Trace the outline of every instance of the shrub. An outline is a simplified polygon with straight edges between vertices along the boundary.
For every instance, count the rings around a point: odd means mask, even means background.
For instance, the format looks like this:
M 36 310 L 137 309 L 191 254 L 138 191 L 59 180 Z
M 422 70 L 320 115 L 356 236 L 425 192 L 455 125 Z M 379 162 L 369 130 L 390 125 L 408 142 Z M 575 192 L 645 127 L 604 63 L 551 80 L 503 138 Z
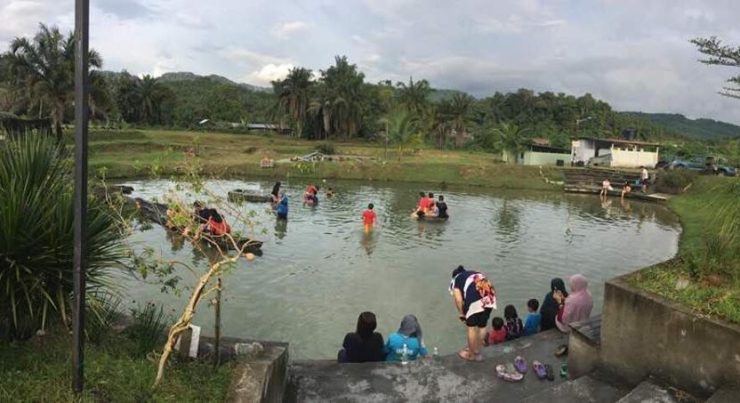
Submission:
M 69 315 L 73 285 L 73 225 L 74 221 L 72 163 L 64 149 L 48 136 L 27 136 L 0 144 L 0 336 L 12 339 L 30 337 L 38 328 L 43 328 L 51 315 L 58 315 L 66 322 Z M 109 287 L 106 277 L 109 268 L 116 266 L 124 257 L 120 233 L 115 220 L 101 201 L 90 199 L 88 215 L 87 291 L 91 295 Z
M 673 169 L 671 170 L 666 170 L 659 173 L 655 185 L 656 189 L 660 192 L 674 194 L 680 193 L 688 186 L 693 183 L 697 175 L 695 172 L 684 169 Z
M 326 142 L 320 144 L 316 146 L 316 150 L 326 155 L 332 155 L 336 154 L 337 149 L 336 151 L 334 144 L 330 142 Z
M 162 307 L 149 302 L 142 308 L 135 308 L 131 309 L 131 313 L 133 322 L 126 332 L 129 337 L 136 342 L 136 350 L 134 353 L 141 356 L 145 356 L 149 353 L 155 350 L 158 344 L 164 340 L 165 334 L 165 330 L 168 326 L 169 320 L 165 315 Z

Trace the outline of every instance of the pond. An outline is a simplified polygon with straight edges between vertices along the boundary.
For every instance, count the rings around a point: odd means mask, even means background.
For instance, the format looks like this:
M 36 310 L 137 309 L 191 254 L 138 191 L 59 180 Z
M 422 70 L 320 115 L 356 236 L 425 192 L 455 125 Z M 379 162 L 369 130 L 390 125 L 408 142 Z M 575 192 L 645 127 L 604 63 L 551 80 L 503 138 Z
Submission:
M 368 309 L 378 316 L 378 330 L 385 336 L 396 330 L 404 314 L 413 313 L 420 319 L 427 347 L 438 347 L 442 354 L 451 353 L 465 344 L 464 333 L 447 290 L 452 269 L 461 264 L 485 272 L 497 288 L 498 310 L 493 314 L 503 316 L 504 305 L 514 304 L 521 317 L 526 317 L 526 301 L 532 297 L 542 301 L 552 277 L 564 277 L 581 272 L 588 278 L 595 302 L 594 312 L 601 311 L 604 280 L 671 258 L 676 252 L 680 226 L 675 216 L 663 206 L 632 201 L 622 202 L 615 198 L 602 203 L 596 195 L 570 195 L 557 192 L 532 192 L 491 190 L 451 186 L 443 191 L 439 186 L 391 183 L 330 182 L 338 193 L 333 199 L 323 197 L 316 208 L 303 207 L 300 197 L 307 183 L 293 180 L 283 186 L 291 197 L 288 224 L 278 222 L 267 204 L 246 203 L 239 208 L 254 211 L 258 239 L 265 241 L 262 256 L 251 262 L 241 261 L 237 268 L 224 277 L 223 335 L 290 342 L 292 358 L 335 358 L 345 333 L 353 330 L 359 313 Z M 205 267 L 206 259 L 186 243 L 172 243 L 163 228 L 156 226 L 136 231 L 129 239 L 138 249 L 149 245 L 166 256 Z M 151 301 L 164 304 L 173 315 L 179 314 L 188 297 L 160 293 L 160 287 L 127 276 L 121 281 L 129 304 Z M 445 223 L 418 222 L 409 218 L 421 190 L 446 196 L 451 219 Z M 164 196 L 174 185 L 166 181 L 129 181 L 135 195 L 149 199 Z M 270 192 L 271 182 L 220 180 L 206 183 L 208 188 L 223 195 L 230 189 L 246 188 Z M 375 204 L 379 223 L 371 234 L 364 234 L 360 214 L 370 201 Z M 195 320 L 207 334 L 212 334 L 213 311 L 204 300 Z M 192 285 L 193 277 L 183 270 L 182 279 Z

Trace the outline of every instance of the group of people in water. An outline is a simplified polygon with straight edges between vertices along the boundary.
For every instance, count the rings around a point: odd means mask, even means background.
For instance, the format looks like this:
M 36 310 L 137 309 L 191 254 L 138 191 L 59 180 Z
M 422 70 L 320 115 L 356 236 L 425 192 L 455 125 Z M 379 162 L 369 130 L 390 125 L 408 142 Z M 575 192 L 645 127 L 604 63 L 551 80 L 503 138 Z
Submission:
M 565 282 L 560 278 L 552 279 L 549 292 L 545 295 L 541 306 L 537 299 L 529 299 L 526 303 L 528 314 L 523 323 L 514 305 L 507 305 L 504 309 L 504 317 L 497 316 L 490 320 L 491 329 L 488 324 L 492 311 L 497 308 L 495 288 L 483 273 L 459 266 L 452 271 L 452 278 L 449 288 L 459 319 L 466 327 L 467 346 L 457 353 L 460 358 L 467 361 L 482 361 L 482 347 L 553 329 L 569 333 L 571 323 L 584 320 L 590 317 L 593 306 L 593 301 L 586 278 L 579 273 L 569 278 L 570 293 L 566 289 Z M 397 332 L 392 333 L 385 344 L 381 335 L 375 331 L 377 325 L 376 316 L 371 312 L 364 312 L 359 315 L 355 332 L 346 335 L 338 355 L 338 362 L 399 361 L 402 353 L 404 358 L 410 360 L 426 356 L 428 352 L 422 338 L 421 326 L 415 315 L 405 315 Z
M 276 213 L 278 219 L 286 220 L 288 217 L 288 197 L 285 191 L 281 191 L 281 182 L 277 181 L 274 185 L 270 195 L 273 209 Z M 318 197 L 319 187 L 310 182 L 303 193 L 303 203 L 307 206 L 316 206 L 319 201 Z M 334 191 L 330 186 L 326 192 L 326 197 L 330 198 L 334 196 Z
M 646 194 L 649 181 L 649 174 L 645 166 L 641 166 L 640 178 L 638 183 L 641 187 L 641 191 Z M 602 186 L 601 190 L 599 194 L 602 199 L 608 197 L 608 192 L 614 190 L 609 178 L 605 178 L 602 182 Z M 624 200 L 624 197 L 632 192 L 632 183 L 626 180 L 622 186 L 620 197 Z
M 420 192 L 420 197 L 417 206 L 412 215 L 419 219 L 423 219 L 427 217 L 435 217 L 441 219 L 445 219 L 449 218 L 447 205 L 443 196 L 440 194 L 437 201 L 435 201 L 433 193 L 424 194 L 424 192 Z

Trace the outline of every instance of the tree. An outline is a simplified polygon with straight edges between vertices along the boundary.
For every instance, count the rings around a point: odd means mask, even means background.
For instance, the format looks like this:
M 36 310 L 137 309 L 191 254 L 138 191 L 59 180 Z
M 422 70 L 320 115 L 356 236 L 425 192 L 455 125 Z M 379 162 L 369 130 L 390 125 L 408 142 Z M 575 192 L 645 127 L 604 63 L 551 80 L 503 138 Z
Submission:
M 506 153 L 512 154 L 515 156 L 523 151 L 528 139 L 527 140 L 526 133 L 530 130 L 521 128 L 514 123 L 503 122 L 494 130 L 498 137 L 497 147 Z
M 699 52 L 710 57 L 706 59 L 700 59 L 699 61 L 705 64 L 735 67 L 740 67 L 740 46 L 734 48 L 730 46 L 723 45 L 721 40 L 714 36 L 708 39 L 702 38 L 696 38 L 689 41 L 698 47 Z M 725 87 L 718 93 L 724 96 L 740 99 L 740 74 L 727 80 L 731 86 Z
M 401 82 L 396 83 L 397 90 L 398 102 L 402 105 L 409 111 L 417 115 L 417 116 L 429 106 L 429 96 L 432 90 L 427 80 L 423 79 L 415 82 L 410 76 L 408 84 Z
M 335 56 L 335 65 L 321 71 L 320 83 L 325 87 L 319 93 L 320 108 L 312 107 L 313 111 L 329 111 L 329 125 L 324 124 L 324 130 L 330 135 L 341 132 L 348 137 L 356 136 L 361 126 L 364 115 L 363 91 L 364 87 L 364 74 L 358 71 L 356 65 L 349 63 L 346 56 Z M 324 122 L 328 121 L 326 115 L 322 113 Z
M 400 161 L 405 149 L 417 144 L 421 141 L 418 129 L 418 119 L 408 111 L 402 110 L 395 112 L 391 115 L 382 119 L 381 122 L 386 125 L 388 131 L 386 134 L 392 143 L 396 145 L 398 149 L 398 160 Z
M 26 38 L 15 38 L 10 45 L 10 50 L 6 56 L 9 61 L 14 86 L 26 92 L 28 97 L 34 103 L 40 105 L 39 109 L 48 110 L 48 114 L 52 120 L 58 140 L 62 139 L 62 127 L 65 109 L 74 100 L 74 60 L 75 44 L 72 32 L 65 38 L 56 27 L 49 27 L 40 23 L 40 30 L 31 41 Z M 94 50 L 90 50 L 88 56 L 91 69 L 102 67 L 102 60 L 99 54 Z
M 449 128 L 456 134 L 456 144 L 459 146 L 462 140 L 467 133 L 467 128 L 471 120 L 470 116 L 475 99 L 470 95 L 462 93 L 456 93 L 450 101 L 444 103 L 442 108 L 444 116 L 448 123 Z
M 304 68 L 297 67 L 290 70 L 289 74 L 285 79 L 272 82 L 274 92 L 277 97 L 277 110 L 290 116 L 296 127 L 296 133 L 298 137 L 302 136 L 305 123 L 310 103 L 310 92 L 313 82 L 311 79 L 312 71 Z

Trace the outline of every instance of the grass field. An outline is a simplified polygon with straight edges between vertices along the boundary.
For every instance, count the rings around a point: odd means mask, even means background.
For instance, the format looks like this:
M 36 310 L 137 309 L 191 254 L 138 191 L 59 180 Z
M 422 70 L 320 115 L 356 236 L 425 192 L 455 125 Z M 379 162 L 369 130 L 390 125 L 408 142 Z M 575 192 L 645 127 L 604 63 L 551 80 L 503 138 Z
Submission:
M 736 233 L 726 239 L 726 243 L 715 245 L 712 240 L 722 225 L 738 219 L 738 205 L 740 192 L 732 191 L 740 188 L 740 178 L 731 178 L 699 177 L 687 193 L 671 200 L 669 206 L 679 215 L 683 229 L 677 258 L 641 271 L 631 277 L 632 284 L 683 304 L 701 313 L 740 323 L 740 236 Z
M 91 132 L 89 151 L 91 172 L 111 179 L 157 175 L 166 176 L 181 174 L 195 168 L 205 176 L 282 179 L 289 177 L 323 179 L 349 179 L 373 181 L 403 181 L 437 183 L 453 183 L 504 188 L 551 190 L 561 188 L 546 183 L 541 176 L 539 168 L 507 165 L 495 162 L 491 153 L 461 151 L 443 151 L 422 147 L 400 156 L 393 147 L 389 147 L 386 161 L 384 147 L 378 144 L 359 141 L 333 143 L 337 154 L 352 157 L 344 161 L 328 161 L 312 163 L 300 162 L 277 163 L 274 168 L 263 169 L 258 166 L 263 156 L 276 160 L 283 160 L 313 152 L 322 143 L 275 136 L 176 131 L 147 131 Z M 561 180 L 559 171 L 545 168 L 544 174 L 554 180 Z M 184 153 L 189 147 L 196 151 L 196 157 L 189 157 Z

